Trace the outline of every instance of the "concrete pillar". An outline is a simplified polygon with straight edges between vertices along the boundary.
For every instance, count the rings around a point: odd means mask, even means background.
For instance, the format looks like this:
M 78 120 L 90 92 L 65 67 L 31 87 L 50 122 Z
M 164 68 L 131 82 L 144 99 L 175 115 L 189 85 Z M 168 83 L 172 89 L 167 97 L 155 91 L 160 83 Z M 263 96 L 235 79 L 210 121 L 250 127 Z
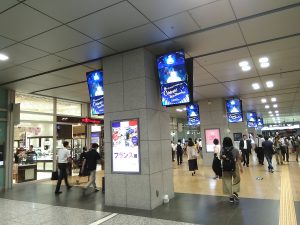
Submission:
M 105 102 L 104 128 L 105 132 L 105 182 L 106 186 L 105 203 L 108 206 L 113 206 L 151 210 L 163 203 L 163 195 L 167 194 L 172 199 L 174 195 L 173 186 L 173 175 L 171 159 L 170 136 L 170 119 L 169 115 L 161 105 L 160 101 L 159 86 L 155 64 L 155 57 L 150 53 L 144 49 L 138 49 L 131 52 L 110 57 L 103 60 Z M 140 134 L 141 174 L 118 174 L 112 173 L 111 166 L 112 159 L 111 132 L 111 121 L 133 118 L 139 118 Z
M 225 99 L 216 99 L 199 101 L 199 110 L 201 122 L 201 128 L 203 151 L 203 157 L 204 165 L 209 166 L 212 164 L 213 157 L 213 153 L 207 153 L 206 150 L 205 133 L 205 129 L 218 128 L 220 129 L 220 135 L 221 137 L 219 141 L 222 143 L 223 138 L 227 136 L 233 139 L 233 133 L 238 133 L 247 134 L 248 132 L 246 124 L 246 119 L 244 116 L 244 122 L 236 123 L 228 123 L 227 118 L 225 104 Z M 239 143 L 235 143 L 235 147 L 239 147 L 236 145 Z

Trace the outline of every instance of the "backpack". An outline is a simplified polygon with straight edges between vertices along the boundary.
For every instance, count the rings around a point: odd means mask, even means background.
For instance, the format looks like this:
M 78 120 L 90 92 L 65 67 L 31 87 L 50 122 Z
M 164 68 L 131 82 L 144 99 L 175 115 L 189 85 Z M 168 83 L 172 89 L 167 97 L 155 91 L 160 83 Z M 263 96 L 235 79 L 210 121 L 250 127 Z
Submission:
M 235 159 L 234 161 L 232 150 L 233 152 L 233 148 L 227 148 L 229 149 L 223 148 L 222 155 L 226 157 L 225 158 L 223 157 L 222 161 L 222 165 L 223 171 L 230 172 L 236 171 L 235 170 L 236 168 L 235 163 Z
M 176 147 L 177 152 L 182 152 L 183 151 L 181 145 L 179 144 L 177 144 L 177 149 Z

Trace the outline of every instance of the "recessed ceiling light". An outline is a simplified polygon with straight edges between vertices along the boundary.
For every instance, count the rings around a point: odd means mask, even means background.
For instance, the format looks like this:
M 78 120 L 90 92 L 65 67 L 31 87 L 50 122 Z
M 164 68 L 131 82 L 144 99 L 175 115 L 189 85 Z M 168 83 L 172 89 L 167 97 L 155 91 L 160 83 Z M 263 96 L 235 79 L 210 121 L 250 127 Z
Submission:
M 267 80 L 266 85 L 268 88 L 272 88 L 274 85 L 273 81 L 268 81 Z
M 275 113 L 279 113 L 278 109 L 277 111 L 276 109 Z
M 276 108 L 279 106 L 276 104 L 274 104 L 273 107 Z
M 268 101 L 264 98 L 262 98 L 261 101 L 262 103 L 266 103 Z
M 268 57 L 261 57 L 260 59 L 259 57 L 259 62 L 262 63 L 267 63 L 269 61 Z
M 280 114 L 276 114 L 277 118 L 279 115 Z
M 239 64 L 240 67 L 244 67 L 249 66 L 249 65 L 248 61 L 241 61 Z
M 9 57 L 7 55 L 0 53 L 0 59 L 1 61 L 5 61 L 9 59 Z
M 261 68 L 267 68 L 271 65 L 270 64 L 269 62 L 264 62 L 266 63 L 262 63 L 260 64 Z
M 269 105 L 265 105 L 265 108 L 268 109 L 271 107 Z
M 180 109 L 176 109 L 177 112 L 182 112 L 184 110 Z
M 243 66 L 242 69 L 242 71 L 246 72 L 247 71 L 251 70 L 251 67 L 249 66 Z
M 272 102 L 276 102 L 278 100 L 274 97 L 272 97 L 271 100 Z
M 252 86 L 254 90 L 256 90 L 260 89 L 260 87 L 259 83 L 253 83 Z
M 270 114 L 272 114 L 272 111 L 267 112 Z

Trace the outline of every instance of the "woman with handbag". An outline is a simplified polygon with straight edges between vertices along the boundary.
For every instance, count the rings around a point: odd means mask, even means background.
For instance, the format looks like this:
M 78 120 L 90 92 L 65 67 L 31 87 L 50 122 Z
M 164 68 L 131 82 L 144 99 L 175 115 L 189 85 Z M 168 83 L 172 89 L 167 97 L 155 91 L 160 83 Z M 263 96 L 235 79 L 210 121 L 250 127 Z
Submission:
M 192 174 L 193 177 L 195 174 L 195 170 L 198 170 L 197 159 L 196 147 L 195 147 L 194 143 L 190 137 L 188 142 L 187 149 L 188 161 L 189 167 L 189 171 L 193 171 Z
M 274 144 L 274 148 L 275 154 L 277 165 L 283 164 L 283 159 L 281 150 L 282 146 L 281 141 L 280 143 L 279 138 L 277 135 L 275 138 Z

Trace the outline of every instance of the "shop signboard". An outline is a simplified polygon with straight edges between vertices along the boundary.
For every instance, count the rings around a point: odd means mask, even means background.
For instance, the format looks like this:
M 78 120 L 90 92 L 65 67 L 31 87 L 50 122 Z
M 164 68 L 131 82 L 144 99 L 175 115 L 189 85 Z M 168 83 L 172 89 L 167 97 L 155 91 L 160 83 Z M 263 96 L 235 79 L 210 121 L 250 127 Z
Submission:
M 214 145 L 213 141 L 214 139 L 218 139 L 219 141 L 219 143 L 221 143 L 220 130 L 221 129 L 215 128 L 211 129 L 205 129 L 205 135 L 206 151 L 208 152 L 212 152 L 213 154 L 214 150 Z M 219 147 L 220 149 L 220 145 L 218 145 Z
M 130 119 L 128 120 L 113 121 L 111 124 L 112 138 L 112 172 L 115 173 L 136 173 L 136 174 L 140 173 L 140 151 L 139 138 L 140 140 L 139 133 L 139 119 Z

